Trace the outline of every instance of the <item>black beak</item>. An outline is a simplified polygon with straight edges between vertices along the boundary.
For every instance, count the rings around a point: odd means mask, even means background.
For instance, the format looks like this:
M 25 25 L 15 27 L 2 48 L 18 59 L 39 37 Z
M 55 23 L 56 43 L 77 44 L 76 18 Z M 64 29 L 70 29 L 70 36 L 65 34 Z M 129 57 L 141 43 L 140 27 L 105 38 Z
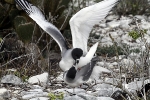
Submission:
M 75 64 L 78 64 L 79 63 L 79 59 L 76 59 L 75 62 Z

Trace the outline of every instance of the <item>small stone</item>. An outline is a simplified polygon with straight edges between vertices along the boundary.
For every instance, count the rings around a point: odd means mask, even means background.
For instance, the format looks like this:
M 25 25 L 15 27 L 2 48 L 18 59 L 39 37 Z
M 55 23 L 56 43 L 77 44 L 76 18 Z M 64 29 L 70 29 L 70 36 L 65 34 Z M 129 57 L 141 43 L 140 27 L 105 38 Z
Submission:
M 73 96 L 70 96 L 64 97 L 64 100 L 86 100 L 76 95 Z
M 4 100 L 2 99 L 6 100 L 4 99 L 9 99 L 11 96 L 7 89 L 5 88 L 0 88 L 0 100 Z
M 26 100 L 39 97 L 47 97 L 48 95 L 48 93 L 47 92 L 39 91 L 29 91 L 31 92 L 26 92 L 21 94 L 26 94 L 22 96 L 22 99 L 24 100 L 25 99 Z
M 9 84 L 18 85 L 22 83 L 20 82 L 22 82 L 20 78 L 14 75 L 7 75 L 3 77 L 2 76 L 1 83 L 5 84 Z
M 47 97 L 35 97 L 37 98 L 28 99 L 31 100 L 51 100 Z
M 120 22 L 116 21 L 110 21 L 112 22 L 108 22 L 107 25 L 108 27 L 112 28 L 119 27 L 120 26 Z
M 98 100 L 96 96 L 93 96 L 83 93 L 79 94 L 78 96 L 84 99 L 85 100 Z
M 45 73 L 38 75 L 30 77 L 28 81 L 30 84 L 39 84 L 43 86 L 46 86 L 48 81 L 48 73 L 46 71 Z
M 13 97 L 11 100 L 20 100 L 18 99 Z
M 108 97 L 97 97 L 97 100 L 115 100 L 115 99 Z
M 122 91 L 118 90 L 114 92 L 111 97 L 115 99 L 116 100 L 124 100 L 125 97 L 127 100 L 127 93 L 126 93 Z

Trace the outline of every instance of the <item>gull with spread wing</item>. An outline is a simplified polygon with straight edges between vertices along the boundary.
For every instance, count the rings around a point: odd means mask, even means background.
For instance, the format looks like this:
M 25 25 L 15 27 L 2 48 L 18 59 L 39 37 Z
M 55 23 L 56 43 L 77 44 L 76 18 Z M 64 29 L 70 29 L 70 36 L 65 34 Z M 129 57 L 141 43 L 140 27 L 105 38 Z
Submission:
M 30 17 L 45 31 L 56 41 L 60 48 L 62 57 L 60 62 L 59 63 L 60 68 L 64 71 L 66 71 L 70 70 L 75 62 L 77 68 L 82 68 L 84 66 L 89 65 L 91 62 L 97 49 L 98 43 L 96 43 L 91 47 L 89 51 L 88 52 L 87 46 L 89 35 L 94 25 L 97 24 L 106 17 L 110 10 L 114 7 L 118 0 L 105 0 L 88 7 L 86 7 L 82 9 L 78 12 L 70 19 L 70 23 L 72 38 L 72 42 L 73 48 L 68 48 L 68 46 L 65 39 L 59 30 L 51 23 L 47 21 L 42 13 L 38 8 L 27 1 L 25 0 L 15 0 L 16 2 L 29 16 Z

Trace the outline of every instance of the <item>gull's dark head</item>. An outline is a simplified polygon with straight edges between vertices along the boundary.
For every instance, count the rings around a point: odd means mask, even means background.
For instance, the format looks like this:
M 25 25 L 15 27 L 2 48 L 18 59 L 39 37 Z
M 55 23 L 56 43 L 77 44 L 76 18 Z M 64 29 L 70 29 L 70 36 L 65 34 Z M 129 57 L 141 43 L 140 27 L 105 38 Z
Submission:
M 71 79 L 74 79 L 76 75 L 76 71 L 77 72 L 75 68 L 76 67 L 71 67 L 67 72 L 66 76 Z
M 71 53 L 74 60 L 76 60 L 80 58 L 83 54 L 83 50 L 79 48 L 75 48 L 71 51 L 73 52 Z

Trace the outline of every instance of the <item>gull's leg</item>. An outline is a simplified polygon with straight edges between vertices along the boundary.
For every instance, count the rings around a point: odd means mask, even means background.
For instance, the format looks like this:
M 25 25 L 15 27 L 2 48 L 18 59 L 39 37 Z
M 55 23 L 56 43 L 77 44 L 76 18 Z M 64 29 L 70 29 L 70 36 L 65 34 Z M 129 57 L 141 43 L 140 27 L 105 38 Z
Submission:
M 97 83 L 95 78 L 94 81 L 95 86 Z
M 75 94 L 75 87 L 73 87 L 73 94 Z

